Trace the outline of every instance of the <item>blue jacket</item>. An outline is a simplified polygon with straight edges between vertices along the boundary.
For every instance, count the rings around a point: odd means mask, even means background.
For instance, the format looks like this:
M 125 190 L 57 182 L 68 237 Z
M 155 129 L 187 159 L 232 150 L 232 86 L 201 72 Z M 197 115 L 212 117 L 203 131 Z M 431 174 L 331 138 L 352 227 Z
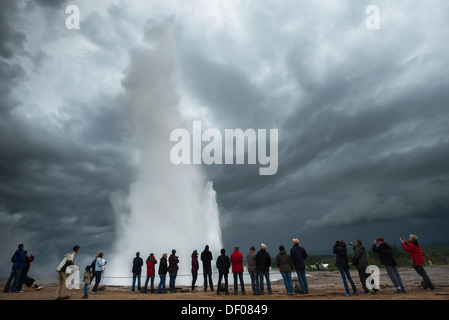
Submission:
M 24 267 L 24 264 L 26 259 L 24 250 L 17 249 L 12 259 L 13 264 L 12 269 L 19 269 Z

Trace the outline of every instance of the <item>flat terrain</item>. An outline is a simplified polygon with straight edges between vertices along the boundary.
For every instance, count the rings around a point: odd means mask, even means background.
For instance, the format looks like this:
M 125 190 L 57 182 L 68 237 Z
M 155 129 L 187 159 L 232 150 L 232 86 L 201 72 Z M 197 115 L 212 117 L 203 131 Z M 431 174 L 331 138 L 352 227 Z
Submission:
M 233 295 L 233 279 L 232 274 L 229 275 L 230 291 L 229 295 L 222 294 L 218 295 L 214 292 L 203 292 L 201 276 L 197 282 L 197 290 L 192 292 L 186 287 L 180 287 L 177 293 L 158 294 L 154 293 L 131 293 L 129 286 L 103 286 L 103 290 L 96 295 L 89 294 L 88 300 L 241 300 L 350 300 L 449 300 L 449 266 L 440 266 L 430 267 L 425 267 L 429 276 L 437 288 L 437 291 L 427 291 L 420 286 L 421 279 L 414 269 L 409 267 L 399 268 L 407 293 L 403 294 L 394 293 L 395 289 L 384 269 L 380 269 L 380 294 L 364 295 L 357 271 L 352 271 L 351 275 L 358 289 L 359 296 L 343 297 L 344 289 L 341 277 L 338 271 L 315 271 L 308 273 L 309 294 L 296 294 L 292 296 L 286 295 L 285 287 L 282 280 L 272 282 L 273 295 L 256 296 L 251 293 L 250 284 L 245 283 L 247 295 Z M 3 286 L 1 287 L 0 300 L 50 300 L 54 299 L 56 289 L 55 284 L 51 284 L 39 291 L 24 286 L 22 293 L 3 293 Z M 67 290 L 71 300 L 82 300 L 83 293 L 82 289 Z M 155 278 L 155 284 L 159 284 L 159 279 Z M 298 284 L 296 276 L 293 284 Z

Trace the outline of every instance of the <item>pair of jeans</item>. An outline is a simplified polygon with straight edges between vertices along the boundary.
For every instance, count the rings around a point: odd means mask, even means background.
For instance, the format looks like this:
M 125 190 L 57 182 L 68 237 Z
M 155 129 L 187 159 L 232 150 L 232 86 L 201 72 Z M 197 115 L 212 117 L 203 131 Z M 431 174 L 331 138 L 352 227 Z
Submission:
M 87 283 L 85 283 L 84 286 L 84 297 L 88 297 L 88 288 L 89 284 Z
M 413 267 L 416 271 L 423 279 L 427 285 L 428 285 L 431 290 L 435 289 L 435 287 L 428 276 L 423 266 L 416 266 L 414 265 Z
M 259 280 L 259 293 L 262 294 L 264 293 L 264 277 L 265 277 L 267 284 L 267 289 L 269 294 L 273 293 L 272 292 L 271 288 L 271 284 L 269 276 L 269 270 L 266 271 L 262 270 L 258 270 Z
M 95 284 L 92 290 L 92 293 L 97 293 L 98 287 L 101 281 L 102 271 L 95 271 Z
M 241 288 L 241 292 L 244 293 L 245 293 L 244 283 L 243 278 L 243 272 L 239 272 L 241 273 L 233 273 L 234 281 L 234 293 L 237 294 L 238 292 L 238 279 L 240 282 Z
M 160 277 L 160 281 L 158 286 L 157 293 L 166 293 L 166 274 L 160 274 L 159 277 Z
M 154 281 L 155 275 L 153 274 L 154 275 L 147 276 L 145 283 L 144 289 L 144 293 L 147 293 L 148 289 L 148 284 L 151 279 L 150 285 L 150 289 L 151 293 L 153 293 L 155 292 L 154 287 Z
M 192 281 L 191 290 L 193 291 L 195 287 L 195 285 L 198 275 L 198 270 L 191 270 L 192 276 Z
M 287 292 L 287 294 L 294 294 L 293 284 L 291 276 L 291 271 L 286 271 L 288 272 L 281 272 Z
M 219 294 L 221 289 L 221 283 L 223 278 L 224 278 L 225 284 L 225 293 L 227 294 L 229 293 L 228 288 L 228 273 L 223 273 L 219 272 L 219 277 L 217 287 L 217 294 Z
M 296 271 L 301 289 L 301 293 L 309 293 L 308 284 L 306 277 L 306 274 L 305 269 L 297 269 Z
M 170 280 L 169 284 L 170 292 L 175 292 L 176 290 L 175 286 L 175 282 L 177 275 L 177 271 L 173 272 L 170 272 L 169 274 Z
M 350 271 L 349 268 L 339 268 L 340 272 L 344 285 L 347 294 L 348 293 L 349 295 L 349 288 L 347 283 L 346 278 L 348 279 L 350 283 L 354 293 L 357 293 L 357 290 L 355 284 L 352 279 L 350 275 Z
M 135 290 L 135 286 L 136 280 L 137 278 L 137 289 L 139 293 L 141 290 L 141 274 L 139 273 L 133 273 L 132 290 L 130 291 L 134 292 Z
M 8 279 L 3 292 L 7 293 L 11 286 L 11 292 L 17 292 L 18 290 L 19 282 L 22 272 L 23 268 L 15 268 L 17 269 L 12 269 L 11 272 L 10 276 Z M 11 285 L 12 282 L 12 287 Z
M 392 282 L 397 289 L 401 290 L 405 290 L 403 283 L 398 270 L 397 266 L 385 265 L 386 270 Z
M 250 276 L 252 289 L 253 294 L 258 294 L 259 292 L 259 280 L 257 270 L 256 268 L 248 268 L 248 272 Z
M 212 291 L 213 291 L 213 287 L 212 272 L 211 266 L 203 264 L 203 268 L 204 286 L 204 291 L 207 291 L 208 283 L 211 290 Z

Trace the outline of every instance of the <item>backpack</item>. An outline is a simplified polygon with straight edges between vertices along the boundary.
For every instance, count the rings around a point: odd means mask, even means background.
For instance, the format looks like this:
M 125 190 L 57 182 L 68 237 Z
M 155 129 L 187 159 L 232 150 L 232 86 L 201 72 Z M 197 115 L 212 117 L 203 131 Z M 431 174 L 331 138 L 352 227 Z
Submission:
M 14 258 L 18 255 L 17 250 L 13 255 L 11 259 L 11 263 L 15 263 Z

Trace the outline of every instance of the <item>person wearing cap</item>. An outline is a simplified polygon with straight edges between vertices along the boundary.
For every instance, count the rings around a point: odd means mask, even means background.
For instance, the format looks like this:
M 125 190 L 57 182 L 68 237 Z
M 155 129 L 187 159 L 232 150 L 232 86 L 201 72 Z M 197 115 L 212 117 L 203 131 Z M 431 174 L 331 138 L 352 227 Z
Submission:
M 91 266 L 89 265 L 85 267 L 85 271 L 83 276 L 84 288 L 84 294 L 83 298 L 88 298 L 88 288 L 91 282 L 92 275 Z
M 238 295 L 238 279 L 236 278 L 239 278 L 241 286 L 241 289 L 242 295 L 245 295 L 245 291 L 243 277 L 243 256 L 241 252 L 239 252 L 239 247 L 240 246 L 236 245 L 234 251 L 231 255 L 230 258 L 232 266 L 232 270 L 234 279 L 234 295 Z
M 271 258 L 269 254 L 266 250 L 267 246 L 263 243 L 261 245 L 261 249 L 257 252 L 255 262 L 256 260 L 256 266 L 258 271 L 259 279 L 259 294 L 262 295 L 264 294 L 264 277 L 265 277 L 267 284 L 267 286 L 268 294 L 272 294 L 270 278 L 269 277 L 269 272 L 271 265 Z
M 305 270 L 305 260 L 308 255 L 306 251 L 303 247 L 299 246 L 299 241 L 296 237 L 293 241 L 293 246 L 290 251 L 290 257 L 293 263 L 294 264 L 302 294 L 308 294 L 309 292 L 307 280 Z

